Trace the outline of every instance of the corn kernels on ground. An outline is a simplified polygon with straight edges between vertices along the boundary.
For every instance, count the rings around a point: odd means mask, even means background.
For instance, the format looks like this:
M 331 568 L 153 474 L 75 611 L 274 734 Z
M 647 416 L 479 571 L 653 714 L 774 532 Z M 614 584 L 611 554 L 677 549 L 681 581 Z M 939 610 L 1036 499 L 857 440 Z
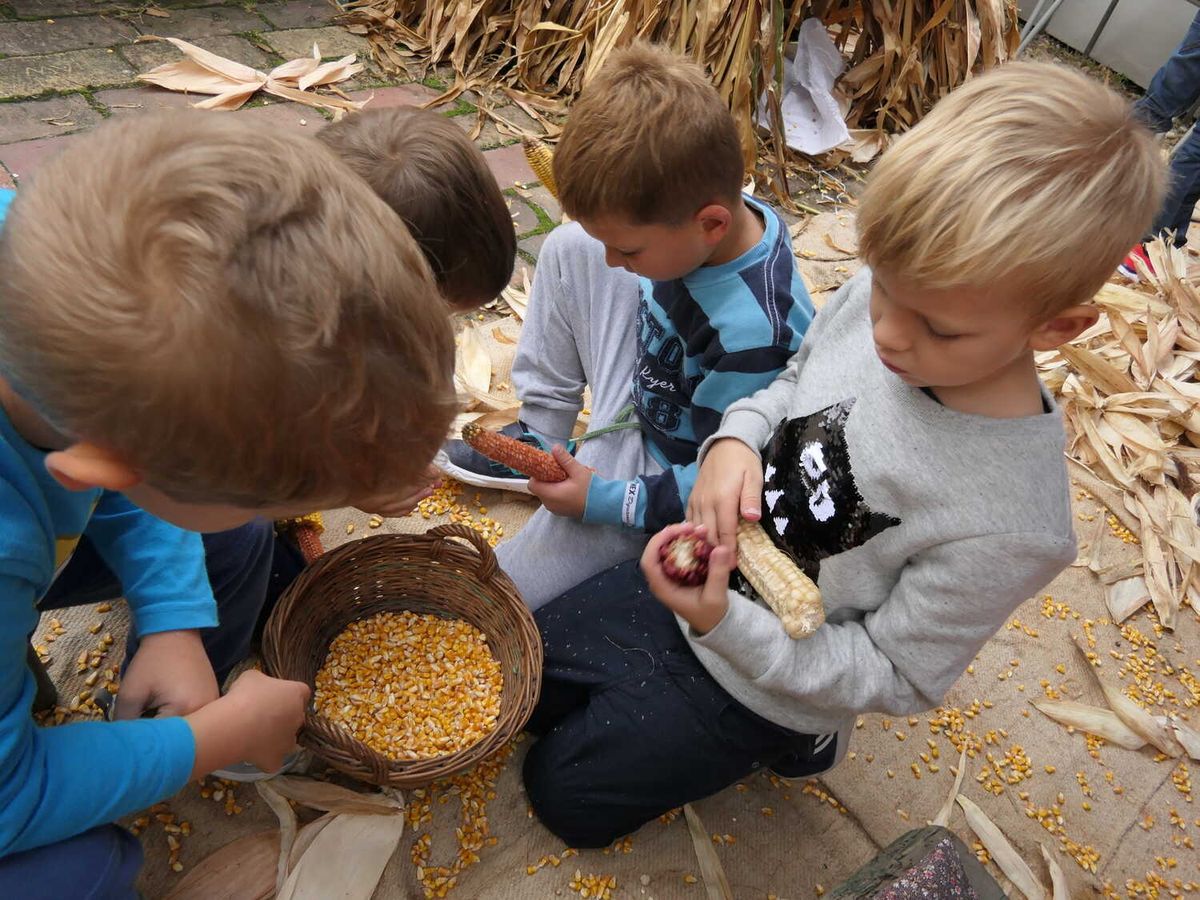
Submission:
M 503 682 L 501 669 L 482 632 L 467 622 L 407 612 L 385 612 L 351 623 L 333 642 L 315 681 L 314 703 L 317 713 L 346 728 L 358 740 L 390 758 L 406 760 L 432 758 L 469 748 L 494 730 L 499 712 Z

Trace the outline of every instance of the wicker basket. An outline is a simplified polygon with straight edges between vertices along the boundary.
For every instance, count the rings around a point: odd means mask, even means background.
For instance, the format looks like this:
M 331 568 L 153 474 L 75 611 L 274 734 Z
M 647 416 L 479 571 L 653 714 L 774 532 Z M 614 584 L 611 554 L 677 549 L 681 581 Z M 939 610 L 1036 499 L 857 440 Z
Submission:
M 465 620 L 484 632 L 505 676 L 497 727 L 482 740 L 465 750 L 423 760 L 391 760 L 352 737 L 346 730 L 309 710 L 298 742 L 342 772 L 376 785 L 410 789 L 467 769 L 497 750 L 523 728 L 536 703 L 541 683 L 542 649 L 536 625 L 510 579 L 500 570 L 492 550 L 479 534 L 464 525 L 443 525 L 421 535 L 382 535 L 351 542 L 321 556 L 284 593 L 268 620 L 262 641 L 266 670 L 274 676 L 313 684 L 333 639 L 351 622 L 380 612 L 405 610 Z

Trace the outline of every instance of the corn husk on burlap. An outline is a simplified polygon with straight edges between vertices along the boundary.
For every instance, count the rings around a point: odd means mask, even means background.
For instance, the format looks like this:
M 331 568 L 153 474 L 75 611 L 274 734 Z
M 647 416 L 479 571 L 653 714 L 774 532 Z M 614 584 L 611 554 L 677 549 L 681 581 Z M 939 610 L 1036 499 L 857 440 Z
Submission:
M 1108 586 L 1106 597 L 1114 621 L 1121 622 L 1149 600 L 1163 626 L 1173 629 L 1183 600 L 1200 610 L 1200 535 L 1196 508 L 1200 463 L 1200 291 L 1185 277 L 1186 253 L 1158 242 L 1149 249 L 1155 272 L 1143 271 L 1148 288 L 1137 290 L 1107 284 L 1094 299 L 1102 314 L 1097 324 L 1067 346 L 1039 355 L 1040 374 L 1059 396 L 1068 428 L 1072 476 L 1108 508 L 1141 546 L 1142 562 L 1135 567 L 1105 567 L 1099 558 L 1088 559 L 1088 564 Z

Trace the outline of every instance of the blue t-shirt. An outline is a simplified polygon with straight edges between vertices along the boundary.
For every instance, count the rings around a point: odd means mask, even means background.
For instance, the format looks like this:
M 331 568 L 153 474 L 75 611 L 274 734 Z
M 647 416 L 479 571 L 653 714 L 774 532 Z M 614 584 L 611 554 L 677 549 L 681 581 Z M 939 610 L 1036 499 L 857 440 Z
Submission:
M 682 519 L 697 473 L 696 459 L 700 445 L 718 429 L 725 407 L 769 385 L 798 349 L 814 314 L 812 302 L 796 267 L 788 229 L 775 210 L 746 195 L 744 201 L 764 219 L 764 234 L 754 247 L 729 263 L 699 268 L 681 278 L 663 283 L 641 278 L 638 317 L 638 359 L 631 395 L 651 454 L 666 468 L 662 474 L 625 481 L 592 477 L 583 520 L 625 525 L 655 531 Z
M 183 788 L 194 764 L 195 746 L 189 725 L 179 717 L 116 722 L 81 722 L 53 728 L 36 727 L 30 711 L 36 688 L 26 657 L 30 636 L 38 625 L 37 605 L 84 533 L 123 584 L 138 635 L 217 625 L 217 609 L 207 577 L 201 538 L 153 517 L 120 495 L 96 489 L 74 493 L 57 484 L 45 468 L 46 452 L 27 443 L 0 409 L 0 856 L 61 840 L 151 805 Z M 0 190 L 0 228 L 14 192 Z

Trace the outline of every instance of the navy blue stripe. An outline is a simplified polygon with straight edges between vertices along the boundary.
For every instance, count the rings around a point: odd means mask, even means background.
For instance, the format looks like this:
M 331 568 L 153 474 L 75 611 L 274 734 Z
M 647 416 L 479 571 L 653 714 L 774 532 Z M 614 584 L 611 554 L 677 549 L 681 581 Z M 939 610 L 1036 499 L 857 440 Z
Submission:
M 656 532 L 670 524 L 683 521 L 685 513 L 676 477 L 673 470 L 669 469 L 658 476 L 646 481 L 653 481 L 652 485 L 647 484 L 647 504 L 645 510 L 644 530 L 649 533 Z M 692 454 L 692 462 L 695 458 L 694 448 Z

